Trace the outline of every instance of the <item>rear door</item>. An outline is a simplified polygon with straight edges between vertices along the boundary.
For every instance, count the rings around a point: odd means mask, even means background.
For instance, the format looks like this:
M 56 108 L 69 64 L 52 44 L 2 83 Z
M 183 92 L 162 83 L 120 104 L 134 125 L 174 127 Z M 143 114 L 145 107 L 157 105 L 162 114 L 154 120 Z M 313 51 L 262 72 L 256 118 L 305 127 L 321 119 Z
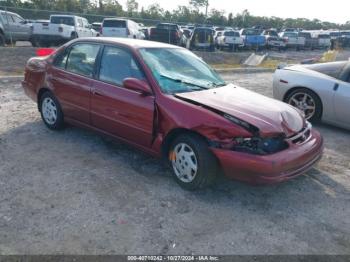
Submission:
M 48 79 L 49 84 L 52 85 L 55 94 L 61 104 L 65 116 L 72 119 L 86 124 L 90 124 L 90 96 L 92 81 L 94 76 L 95 62 L 101 45 L 89 43 L 79 43 L 68 48 L 66 52 L 58 56 L 54 62 L 53 67 L 49 70 Z
M 145 147 L 150 147 L 153 133 L 154 101 L 154 96 L 143 96 L 137 92 L 123 88 L 123 80 L 129 77 L 147 81 L 143 72 L 131 53 L 126 49 L 114 46 L 106 46 L 103 51 L 101 58 L 98 80 L 93 81 L 91 104 L 91 124 L 95 127 L 108 133 Z

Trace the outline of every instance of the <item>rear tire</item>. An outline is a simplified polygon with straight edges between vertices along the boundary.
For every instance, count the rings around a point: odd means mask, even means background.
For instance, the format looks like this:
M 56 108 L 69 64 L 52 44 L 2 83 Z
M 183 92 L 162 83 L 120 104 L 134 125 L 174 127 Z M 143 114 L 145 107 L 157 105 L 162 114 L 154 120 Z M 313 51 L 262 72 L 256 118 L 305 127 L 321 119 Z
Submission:
M 216 158 L 209 149 L 208 145 L 204 139 L 196 135 L 188 134 L 178 135 L 173 142 L 170 148 L 169 157 L 173 170 L 173 174 L 176 181 L 181 187 L 187 190 L 194 190 L 208 187 L 214 183 L 218 170 L 218 166 Z
M 62 110 L 59 102 L 56 98 L 51 92 L 47 91 L 40 98 L 40 103 L 39 108 L 43 122 L 49 129 L 54 130 L 59 130 L 63 128 L 64 126 L 64 118 Z
M 78 38 L 78 36 L 76 32 L 72 32 L 71 35 L 71 40 Z

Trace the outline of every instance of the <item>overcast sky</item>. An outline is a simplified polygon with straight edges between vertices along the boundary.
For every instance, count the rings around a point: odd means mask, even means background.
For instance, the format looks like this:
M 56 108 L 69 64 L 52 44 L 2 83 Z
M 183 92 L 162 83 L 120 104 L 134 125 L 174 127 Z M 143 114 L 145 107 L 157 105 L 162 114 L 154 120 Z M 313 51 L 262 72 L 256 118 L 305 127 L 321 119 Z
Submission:
M 247 8 L 252 15 L 265 16 L 275 16 L 285 18 L 307 18 L 312 19 L 316 18 L 325 21 L 340 23 L 344 23 L 350 20 L 350 0 L 333 0 L 329 1 L 313 0 L 290 0 L 286 1 L 276 0 L 209 0 L 210 8 L 215 8 L 221 10 L 225 10 L 227 14 L 231 12 L 234 14 L 238 13 Z M 139 4 L 140 9 L 142 6 L 146 7 L 154 3 L 159 3 L 161 7 L 167 10 L 175 9 L 179 5 L 188 5 L 189 0 L 136 0 Z M 123 0 L 119 2 L 125 5 L 126 0 Z

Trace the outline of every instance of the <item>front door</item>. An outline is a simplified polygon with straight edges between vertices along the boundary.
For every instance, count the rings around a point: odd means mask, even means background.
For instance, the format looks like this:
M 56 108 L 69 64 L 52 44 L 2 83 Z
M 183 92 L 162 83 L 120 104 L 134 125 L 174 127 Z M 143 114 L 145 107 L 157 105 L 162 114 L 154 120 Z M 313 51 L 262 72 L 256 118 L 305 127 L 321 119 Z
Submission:
M 125 49 L 113 46 L 105 46 L 101 57 L 100 68 L 97 80 L 94 81 L 92 86 L 91 109 L 91 124 L 95 127 L 113 135 L 127 140 L 132 143 L 146 147 L 150 147 L 152 141 L 153 133 L 154 101 L 154 96 L 143 96 L 136 92 L 123 87 L 123 80 L 126 78 L 135 78 L 146 81 L 146 77 L 129 51 Z

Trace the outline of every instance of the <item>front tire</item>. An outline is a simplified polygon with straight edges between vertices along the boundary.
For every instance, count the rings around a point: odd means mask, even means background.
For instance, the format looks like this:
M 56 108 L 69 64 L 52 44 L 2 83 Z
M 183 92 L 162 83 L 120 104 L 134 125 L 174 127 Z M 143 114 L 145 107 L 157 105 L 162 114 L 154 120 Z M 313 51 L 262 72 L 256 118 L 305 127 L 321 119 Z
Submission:
M 304 112 L 305 116 L 306 119 L 311 122 L 316 123 L 320 121 L 321 120 L 322 112 L 322 103 L 320 99 L 317 94 L 310 90 L 305 88 L 298 88 L 290 93 L 285 100 L 286 102 L 294 107 L 295 107 Z
M 63 128 L 64 126 L 64 118 L 62 110 L 60 105 L 58 101 L 54 95 L 50 92 L 46 92 L 41 96 L 40 100 L 40 104 L 39 108 L 43 122 L 50 129 L 55 130 L 59 130 Z
M 208 187 L 214 183 L 218 169 L 217 160 L 209 149 L 208 145 L 204 139 L 196 135 L 188 134 L 184 134 L 177 137 L 172 144 L 169 154 L 169 157 L 173 170 L 174 177 L 177 183 L 183 188 L 187 190 L 194 190 Z

